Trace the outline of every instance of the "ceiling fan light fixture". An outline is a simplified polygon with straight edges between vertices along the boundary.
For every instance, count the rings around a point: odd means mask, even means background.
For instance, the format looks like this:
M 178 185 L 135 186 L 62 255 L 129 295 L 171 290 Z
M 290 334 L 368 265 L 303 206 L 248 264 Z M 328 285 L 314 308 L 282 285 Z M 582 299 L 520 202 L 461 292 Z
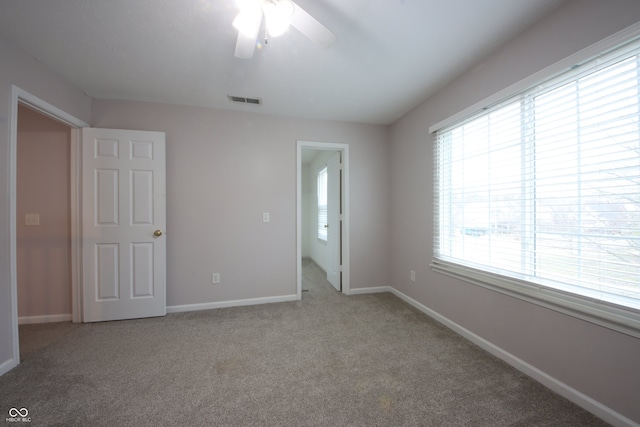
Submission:
M 262 8 L 265 16 L 267 29 L 270 36 L 276 37 L 284 33 L 288 28 L 295 9 L 294 3 L 289 0 L 280 0 L 278 1 L 267 1 Z
M 262 13 L 260 9 L 245 9 L 240 12 L 236 17 L 233 22 L 233 26 L 237 29 L 243 34 L 248 37 L 255 37 L 256 32 L 259 27 Z
M 252 58 L 256 48 L 263 47 L 258 41 L 258 34 L 262 27 L 263 14 L 265 18 L 264 30 L 265 28 L 264 44 L 268 44 L 268 36 L 275 37 L 285 32 L 290 25 L 311 40 L 317 43 L 321 48 L 326 49 L 336 41 L 336 36 L 321 23 L 292 0 L 236 0 L 240 12 L 234 20 L 233 25 L 238 31 L 234 56 L 241 59 L 247 59 Z

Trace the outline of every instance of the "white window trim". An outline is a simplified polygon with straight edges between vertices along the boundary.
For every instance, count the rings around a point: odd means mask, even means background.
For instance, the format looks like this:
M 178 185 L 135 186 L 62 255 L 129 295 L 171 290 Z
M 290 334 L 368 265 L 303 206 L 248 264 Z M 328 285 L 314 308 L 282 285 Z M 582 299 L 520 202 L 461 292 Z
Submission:
M 627 310 L 619 306 L 611 305 L 603 301 L 592 300 L 586 297 L 563 292 L 557 289 L 547 288 L 528 281 L 511 278 L 440 260 L 433 260 L 431 267 L 433 271 L 513 297 L 574 317 L 632 336 L 640 338 L 640 315 L 631 309 Z
M 536 284 L 528 281 L 516 279 L 434 258 L 431 265 L 433 271 L 519 299 L 635 337 L 640 339 L 640 312 L 586 297 L 568 293 Z M 633 38 L 640 36 L 640 23 L 637 23 L 554 64 L 514 84 L 446 119 L 430 127 L 428 132 L 433 133 L 495 104 L 540 82 L 566 71 L 575 65 L 584 62 Z

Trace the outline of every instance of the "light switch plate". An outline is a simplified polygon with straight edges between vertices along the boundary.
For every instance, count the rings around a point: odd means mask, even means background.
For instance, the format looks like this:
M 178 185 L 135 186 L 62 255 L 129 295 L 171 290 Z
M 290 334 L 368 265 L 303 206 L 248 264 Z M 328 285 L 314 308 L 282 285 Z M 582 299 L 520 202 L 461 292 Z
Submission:
M 26 213 L 25 216 L 25 225 L 28 226 L 39 226 L 40 224 L 40 218 L 39 213 Z
M 270 213 L 268 212 L 263 212 L 263 222 L 266 223 L 270 222 Z

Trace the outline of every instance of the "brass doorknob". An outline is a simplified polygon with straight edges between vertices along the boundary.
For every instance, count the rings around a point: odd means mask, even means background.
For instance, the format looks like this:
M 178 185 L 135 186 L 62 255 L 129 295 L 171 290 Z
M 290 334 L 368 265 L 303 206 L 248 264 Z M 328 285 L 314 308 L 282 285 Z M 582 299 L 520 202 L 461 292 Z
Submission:
M 159 237 L 163 235 L 163 231 L 158 229 L 159 230 L 155 230 L 153 234 L 155 237 Z

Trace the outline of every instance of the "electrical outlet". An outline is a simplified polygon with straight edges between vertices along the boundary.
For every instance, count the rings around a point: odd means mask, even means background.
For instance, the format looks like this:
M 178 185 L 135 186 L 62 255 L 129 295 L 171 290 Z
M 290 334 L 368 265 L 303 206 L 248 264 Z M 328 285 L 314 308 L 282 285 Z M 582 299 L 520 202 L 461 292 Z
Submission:
M 415 282 L 416 278 L 415 280 L 415 271 L 411 270 L 410 273 L 410 280 L 413 282 Z
M 220 284 L 220 273 L 212 273 L 212 279 L 211 283 L 214 284 Z

